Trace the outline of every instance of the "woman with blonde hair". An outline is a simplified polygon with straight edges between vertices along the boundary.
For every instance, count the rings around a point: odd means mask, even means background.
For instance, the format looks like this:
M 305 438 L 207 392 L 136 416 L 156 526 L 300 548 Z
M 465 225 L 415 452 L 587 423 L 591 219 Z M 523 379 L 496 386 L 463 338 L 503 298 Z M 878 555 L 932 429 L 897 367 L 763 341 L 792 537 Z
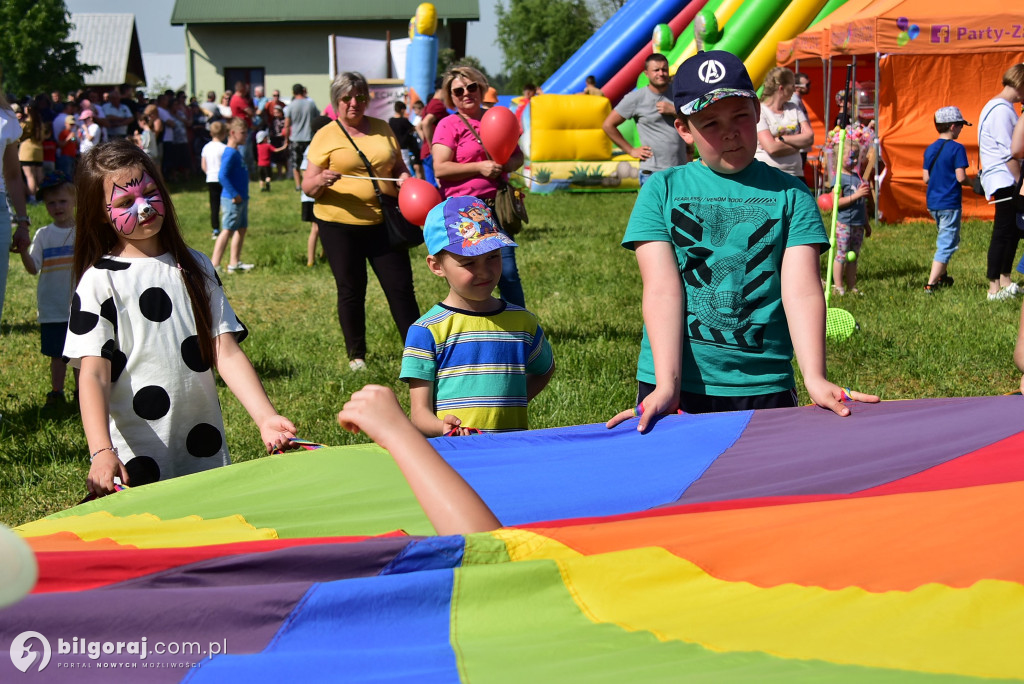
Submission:
M 454 66 L 443 76 L 442 87 L 446 107 L 456 110 L 456 115 L 446 117 L 439 122 L 434 132 L 431 150 L 435 175 L 445 198 L 456 196 L 474 196 L 484 201 L 493 211 L 495 198 L 502 183 L 507 182 L 507 174 L 523 165 L 524 155 L 518 146 L 507 162 L 501 164 L 491 159 L 480 141 L 480 124 L 484 112 L 483 97 L 489 86 L 487 79 L 479 70 L 468 66 Z M 502 299 L 525 308 L 525 299 L 517 267 L 514 247 L 502 247 L 502 270 L 498 285 Z
M 9 246 L 10 251 L 18 253 L 29 248 L 30 242 L 29 227 L 30 221 L 26 211 L 25 187 L 23 182 L 19 157 L 19 148 L 22 130 L 15 114 L 0 88 L 0 160 L 0 253 L 6 252 Z M 9 258 L 0 259 L 0 318 L 3 311 L 9 263 Z M 12 218 L 9 213 L 8 202 L 15 212 L 14 221 L 18 226 L 12 237 Z
M 764 81 L 761 102 L 761 117 L 757 126 L 758 146 L 755 158 L 799 178 L 805 178 L 800 150 L 813 144 L 814 135 L 806 116 L 791 99 L 795 91 L 795 75 L 789 68 L 777 67 L 770 70 Z

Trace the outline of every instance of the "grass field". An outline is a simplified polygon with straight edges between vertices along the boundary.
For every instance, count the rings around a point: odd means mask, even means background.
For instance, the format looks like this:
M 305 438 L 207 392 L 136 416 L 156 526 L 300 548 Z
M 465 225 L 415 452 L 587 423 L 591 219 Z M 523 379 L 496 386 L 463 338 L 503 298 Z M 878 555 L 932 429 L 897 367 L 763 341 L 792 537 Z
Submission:
M 957 285 L 930 297 L 922 289 L 934 248 L 934 224 L 878 225 L 859 258 L 862 295 L 832 300 L 854 314 L 861 328 L 849 341 L 828 348 L 829 376 L 837 383 L 881 395 L 884 399 L 999 394 L 1017 390 L 1020 376 L 1011 362 L 1021 303 L 985 301 L 985 261 L 990 225 L 971 221 L 964 226 L 962 247 L 950 266 Z M 558 369 L 550 385 L 531 405 L 531 426 L 540 428 L 601 421 L 632 404 L 641 323 L 639 278 L 633 254 L 618 245 L 636 195 L 611 193 L 530 197 L 531 223 L 522 235 L 518 259 L 529 308 L 539 316 L 554 349 Z M 242 258 L 258 265 L 251 273 L 224 278 L 228 297 L 252 333 L 244 345 L 277 408 L 296 423 L 302 438 L 333 445 L 365 440 L 342 431 L 335 422 L 336 413 L 352 391 L 371 381 L 393 387 L 407 406 L 407 390 L 397 379 L 402 347 L 379 287 L 372 278 L 368 297 L 369 371 L 350 373 L 336 314 L 336 290 L 326 261 L 307 269 L 304 256 L 309 227 L 299 221 L 299 197 L 285 181 L 268 193 L 252 192 L 249 235 Z M 0 522 L 15 526 L 73 505 L 84 495 L 89 458 L 76 407 L 43 407 L 48 386 L 48 360 L 39 353 L 34 281 L 13 254 L 0 341 Z M 174 201 L 191 246 L 209 253 L 212 249 L 205 187 L 198 183 L 174 192 Z M 263 453 L 257 430 L 235 398 L 221 384 L 221 396 L 229 445 L 235 462 L 257 458 Z M 413 252 L 417 295 L 423 312 L 446 294 L 446 285 L 426 269 L 423 246 Z M 46 223 L 45 210 L 34 206 L 30 212 L 36 226 Z

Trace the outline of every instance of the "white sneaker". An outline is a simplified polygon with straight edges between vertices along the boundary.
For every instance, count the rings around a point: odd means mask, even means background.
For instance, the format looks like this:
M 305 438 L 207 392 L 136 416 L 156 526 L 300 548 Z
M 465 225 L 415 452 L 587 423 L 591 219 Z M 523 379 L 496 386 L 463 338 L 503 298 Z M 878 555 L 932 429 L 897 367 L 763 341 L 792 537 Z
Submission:
M 254 264 L 248 263 L 239 262 L 237 265 L 228 265 L 228 273 L 245 272 L 250 270 L 254 268 Z
M 349 366 L 351 371 L 356 372 L 360 372 L 365 371 L 367 367 L 365 361 L 362 359 L 354 359 L 349 362 Z
M 1019 284 L 1013 282 L 1003 289 L 1009 291 L 1012 296 L 1019 296 L 1024 290 L 1017 285 Z
M 1000 289 L 997 293 L 988 293 L 987 296 L 988 301 L 999 301 L 1004 300 L 1011 299 L 1015 296 L 1010 292 L 1009 287 Z

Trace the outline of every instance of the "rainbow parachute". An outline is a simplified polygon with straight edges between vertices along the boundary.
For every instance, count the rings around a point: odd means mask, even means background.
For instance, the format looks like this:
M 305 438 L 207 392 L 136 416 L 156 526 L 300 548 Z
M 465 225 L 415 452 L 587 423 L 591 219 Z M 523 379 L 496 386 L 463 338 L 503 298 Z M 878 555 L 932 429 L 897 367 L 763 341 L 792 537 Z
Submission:
M 73 666 L 75 681 L 618 682 L 677 681 L 736 682 L 937 682 L 1024 678 L 1024 401 L 1016 396 L 855 404 L 853 416 L 842 419 L 816 408 L 663 418 L 647 436 L 636 433 L 634 421 L 609 432 L 602 425 L 434 440 L 440 452 L 466 477 L 508 527 L 486 534 L 436 538 L 390 457 L 374 446 L 342 447 L 271 457 L 120 493 L 18 528 L 37 552 L 42 577 L 33 595 L 0 613 L 0 655 L 28 629 L 47 637 L 54 655 L 41 676 L 66 677 Z M 61 653 L 59 643 L 122 642 L 145 636 L 148 643 L 220 644 L 218 655 Z M 21 677 L 4 655 L 0 660 L 0 680 Z M 134 663 L 134 669 L 103 669 L 102 663 Z

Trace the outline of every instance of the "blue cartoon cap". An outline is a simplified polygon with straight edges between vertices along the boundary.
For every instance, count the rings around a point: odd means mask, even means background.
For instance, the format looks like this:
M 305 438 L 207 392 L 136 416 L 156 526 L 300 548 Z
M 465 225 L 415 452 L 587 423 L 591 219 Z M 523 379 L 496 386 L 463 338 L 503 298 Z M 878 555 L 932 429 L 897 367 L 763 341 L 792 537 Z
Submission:
M 443 250 L 462 256 L 478 256 L 506 246 L 518 246 L 511 238 L 500 229 L 489 208 L 482 200 L 472 196 L 450 197 L 434 207 L 427 215 L 424 226 L 425 243 L 430 254 L 435 255 Z

